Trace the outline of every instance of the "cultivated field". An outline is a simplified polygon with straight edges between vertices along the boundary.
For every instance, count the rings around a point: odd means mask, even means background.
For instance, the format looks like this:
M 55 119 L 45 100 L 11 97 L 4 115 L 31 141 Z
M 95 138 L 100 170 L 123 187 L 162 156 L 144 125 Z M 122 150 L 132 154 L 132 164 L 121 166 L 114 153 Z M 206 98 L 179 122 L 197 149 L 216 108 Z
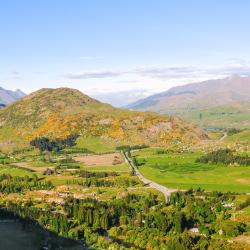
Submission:
M 163 199 L 162 194 L 156 190 L 146 186 L 135 176 L 130 176 L 131 168 L 125 163 L 121 153 L 83 154 L 70 153 L 58 154 L 52 154 L 48 157 L 44 157 L 39 153 L 35 154 L 34 152 L 26 156 L 17 156 L 13 161 L 8 164 L 0 165 L 0 174 L 9 174 L 13 176 L 26 176 L 31 177 L 35 175 L 43 182 L 51 182 L 54 187 L 49 190 L 31 190 L 27 192 L 5 195 L 11 199 L 33 199 L 39 202 L 45 202 L 50 203 L 54 202 L 61 204 L 68 195 L 83 199 L 88 198 L 95 198 L 99 200 L 108 200 L 125 196 L 129 193 L 139 194 L 147 196 L 151 193 L 156 195 Z M 83 172 L 94 173 L 88 178 L 80 175 Z M 103 145 L 103 151 L 108 151 L 109 146 Z M 95 177 L 95 172 L 100 175 L 106 174 L 100 177 Z M 88 184 L 83 184 L 89 180 L 93 182 Z M 95 183 L 99 180 L 102 184 Z M 48 174 L 48 169 L 52 172 Z M 21 160 L 17 161 L 19 157 Z
M 73 157 L 74 160 L 78 162 L 84 163 L 84 165 L 89 166 L 102 166 L 115 165 L 120 164 L 124 162 L 123 159 L 119 153 L 113 153 L 109 154 L 97 155 L 93 155 L 79 156 Z

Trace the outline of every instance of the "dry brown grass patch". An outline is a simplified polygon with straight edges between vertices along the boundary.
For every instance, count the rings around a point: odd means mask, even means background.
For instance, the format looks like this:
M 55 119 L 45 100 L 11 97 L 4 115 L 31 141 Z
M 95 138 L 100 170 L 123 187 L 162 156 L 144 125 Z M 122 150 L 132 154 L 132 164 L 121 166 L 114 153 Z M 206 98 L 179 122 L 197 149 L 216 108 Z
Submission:
M 120 163 L 118 164 L 123 163 L 123 159 L 120 153 L 110 153 L 112 154 L 94 155 L 82 156 L 78 156 L 73 158 L 74 160 L 85 164 L 87 166 L 105 166 L 116 165 L 118 161 Z

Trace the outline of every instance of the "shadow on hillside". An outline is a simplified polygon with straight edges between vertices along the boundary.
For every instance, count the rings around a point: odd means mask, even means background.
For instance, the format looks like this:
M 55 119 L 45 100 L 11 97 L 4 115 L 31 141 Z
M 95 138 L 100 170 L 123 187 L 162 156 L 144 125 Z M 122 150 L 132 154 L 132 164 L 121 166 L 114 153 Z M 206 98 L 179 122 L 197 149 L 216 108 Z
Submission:
M 52 232 L 41 227 L 37 222 L 20 218 L 9 213 L 10 214 L 0 215 L 0 249 L 9 250 L 64 250 L 84 250 L 89 248 L 84 246 L 82 242 L 66 238 L 59 236 Z

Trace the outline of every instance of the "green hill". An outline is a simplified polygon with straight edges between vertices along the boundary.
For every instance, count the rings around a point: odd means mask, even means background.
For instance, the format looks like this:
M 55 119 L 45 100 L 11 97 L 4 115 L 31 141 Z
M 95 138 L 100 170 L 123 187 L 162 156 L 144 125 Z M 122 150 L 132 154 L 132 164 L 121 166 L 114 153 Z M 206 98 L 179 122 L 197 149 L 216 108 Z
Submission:
M 187 143 L 193 143 L 201 139 L 206 138 L 206 135 L 199 129 L 182 121 L 181 119 L 174 117 L 160 115 L 148 112 L 134 112 L 123 109 L 114 108 L 110 105 L 102 103 L 83 94 L 77 90 L 65 88 L 60 88 L 56 89 L 41 89 L 8 106 L 0 111 L 0 149 L 17 147 L 17 144 L 21 148 L 33 138 L 41 136 L 47 136 L 53 138 L 61 138 L 73 133 L 77 133 L 83 137 L 92 136 L 103 138 L 110 139 L 119 144 L 123 144 L 127 143 L 134 144 L 161 145 L 165 145 Z
M 226 137 L 225 141 L 229 143 L 245 143 L 249 144 L 250 142 L 250 130 L 244 130 L 240 132 L 230 136 Z

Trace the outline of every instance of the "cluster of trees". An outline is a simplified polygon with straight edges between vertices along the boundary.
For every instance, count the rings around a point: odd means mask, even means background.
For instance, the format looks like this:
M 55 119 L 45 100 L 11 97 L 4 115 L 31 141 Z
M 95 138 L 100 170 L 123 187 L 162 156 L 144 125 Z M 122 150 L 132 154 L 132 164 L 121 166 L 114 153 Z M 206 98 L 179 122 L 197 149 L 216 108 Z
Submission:
M 238 205 L 237 208 L 239 210 L 243 209 L 249 206 L 250 206 L 250 198 L 247 198 L 246 200 Z
M 94 177 L 89 177 L 84 180 L 76 179 L 71 180 L 67 180 L 67 184 L 75 184 L 80 185 L 86 187 L 92 187 L 90 186 L 99 187 L 124 187 L 126 188 L 131 186 L 135 186 L 139 182 L 134 179 L 130 178 L 118 177 L 111 181 L 112 180 L 108 180 L 101 178 L 101 179 Z
M 229 221 L 223 221 L 221 224 L 221 231 L 225 236 L 234 237 L 239 235 L 245 232 L 246 232 L 246 225 L 242 223 L 228 220 Z
M 231 128 L 227 130 L 227 135 L 230 136 L 241 132 L 242 130 L 234 128 Z
M 120 175 L 116 172 L 110 172 L 112 171 L 106 172 L 100 171 L 96 172 L 92 172 L 84 170 L 78 170 L 80 171 L 75 171 L 75 173 L 74 174 L 80 177 L 87 178 L 94 177 L 99 178 L 103 178 L 111 176 L 118 176 Z
M 155 152 L 156 155 L 166 154 L 169 153 L 169 150 L 165 149 L 157 149 Z
M 67 184 L 70 185 L 74 184 L 79 185 L 86 187 L 92 187 L 90 186 L 101 187 L 114 187 L 115 185 L 116 184 L 112 181 L 103 179 L 98 179 L 94 177 L 89 177 L 91 178 L 86 178 L 85 180 L 75 179 L 71 180 L 67 180 Z
M 18 176 L 14 176 L 3 174 L 5 175 L 0 175 L 0 192 L 3 193 L 8 194 L 13 193 L 17 193 L 30 190 L 47 190 L 53 188 L 53 184 L 49 181 L 42 181 L 38 179 L 37 175 L 33 175 L 32 177 L 26 176 L 22 177 Z
M 57 152 L 67 147 L 72 147 L 76 145 L 76 140 L 79 136 L 75 134 L 71 134 L 73 135 L 69 135 L 67 138 L 63 139 L 50 140 L 49 138 L 45 137 L 40 137 L 36 138 L 31 141 L 30 140 L 30 145 L 35 147 L 39 149 L 41 151 L 49 151 L 47 152 L 55 151 Z
M 230 208 L 223 207 L 223 202 L 235 199 L 231 194 L 225 195 L 221 193 L 217 193 L 209 194 L 202 191 L 195 191 L 191 190 L 185 193 L 179 192 L 171 194 L 169 203 L 167 206 L 159 202 L 155 196 L 151 194 L 144 196 L 130 194 L 123 198 L 109 201 L 99 201 L 91 198 L 82 200 L 71 197 L 67 198 L 63 206 L 63 213 L 55 212 L 55 208 L 52 205 L 43 210 L 33 206 L 31 202 L 24 204 L 19 203 L 13 204 L 6 204 L 6 209 L 14 214 L 22 217 L 38 221 L 44 227 L 62 236 L 75 239 L 80 239 L 84 241 L 86 245 L 106 249 L 112 245 L 117 249 L 125 249 L 124 246 L 133 249 L 209 249 L 229 249 L 227 241 L 220 243 L 210 239 L 213 235 L 222 231 L 225 236 L 236 236 L 246 231 L 246 225 L 241 223 L 230 220 Z M 191 236 L 188 232 L 189 228 L 197 227 L 200 233 L 195 236 Z
M 201 163 L 205 163 L 222 164 L 231 165 L 235 164 L 239 165 L 250 166 L 250 157 L 246 155 L 235 155 L 233 151 L 229 149 L 219 149 L 219 150 L 211 152 L 205 155 L 200 157 L 201 158 L 196 159 L 196 162 Z
M 66 164 L 59 164 L 61 165 L 56 166 L 55 170 L 71 169 L 80 169 L 80 166 L 76 164 L 64 165 Z

